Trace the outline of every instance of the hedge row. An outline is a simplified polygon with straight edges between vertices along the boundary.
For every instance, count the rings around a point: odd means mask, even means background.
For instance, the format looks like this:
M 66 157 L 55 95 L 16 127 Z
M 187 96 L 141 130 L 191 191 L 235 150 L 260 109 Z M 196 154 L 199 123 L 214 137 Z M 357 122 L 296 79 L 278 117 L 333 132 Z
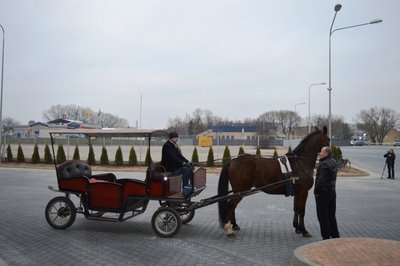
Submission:
M 105 146 L 102 147 L 100 158 L 100 162 L 96 161 L 93 146 L 89 144 L 89 150 L 88 157 L 86 160 L 88 164 L 93 165 L 98 163 L 101 165 L 111 165 L 107 150 Z M 31 158 L 31 163 L 36 164 L 41 162 L 50 164 L 53 163 L 53 158 L 48 144 L 45 145 L 43 162 L 40 158 L 38 145 L 34 145 L 34 151 Z M 6 160 L 9 162 L 26 162 L 25 157 L 21 145 L 18 146 L 17 156 L 16 161 L 13 155 L 10 144 L 9 144 L 6 151 Z M 56 155 L 57 163 L 61 163 L 67 160 L 63 145 L 59 144 L 57 148 Z M 138 162 L 136 152 L 133 145 L 130 150 L 127 165 L 132 166 L 138 165 Z M 120 166 L 124 164 L 123 155 L 121 147 L 119 146 L 115 154 L 114 161 L 113 161 L 115 165 Z M 206 166 L 211 167 L 215 166 L 214 152 L 212 147 L 210 147 L 208 153 Z M 226 164 L 230 162 L 232 157 L 228 146 L 226 146 L 223 155 L 222 164 Z M 195 164 L 199 164 L 199 158 L 196 146 L 192 152 L 191 162 Z M 153 161 L 149 149 L 147 149 L 144 165 L 150 165 Z M 73 155 L 73 160 L 81 160 L 78 144 L 77 146 L 76 144 Z M 242 146 L 239 149 L 238 156 L 244 154 L 244 150 Z M 261 156 L 261 152 L 258 146 L 255 154 Z M 278 156 L 276 149 L 274 151 L 273 158 L 277 158 Z

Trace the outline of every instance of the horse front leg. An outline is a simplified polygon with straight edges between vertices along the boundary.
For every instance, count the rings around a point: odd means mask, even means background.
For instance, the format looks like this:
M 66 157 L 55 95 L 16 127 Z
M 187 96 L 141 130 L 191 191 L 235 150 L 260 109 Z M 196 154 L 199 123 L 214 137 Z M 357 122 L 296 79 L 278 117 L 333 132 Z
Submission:
M 305 237 L 312 237 L 312 236 L 305 228 L 304 218 L 305 214 L 305 208 L 306 202 L 308 195 L 308 191 L 305 193 L 296 194 L 294 198 L 294 212 L 293 225 L 295 228 L 295 232 L 299 234 L 302 233 L 304 238 Z
M 303 235 L 303 237 L 312 237 L 312 236 L 305 228 L 304 220 L 305 212 L 305 206 L 304 208 L 300 208 L 299 211 L 299 227 L 300 233 L 304 234 Z
M 295 231 L 297 234 L 302 233 L 299 227 L 299 213 L 297 208 L 294 208 L 293 222 L 293 226 L 295 229 Z

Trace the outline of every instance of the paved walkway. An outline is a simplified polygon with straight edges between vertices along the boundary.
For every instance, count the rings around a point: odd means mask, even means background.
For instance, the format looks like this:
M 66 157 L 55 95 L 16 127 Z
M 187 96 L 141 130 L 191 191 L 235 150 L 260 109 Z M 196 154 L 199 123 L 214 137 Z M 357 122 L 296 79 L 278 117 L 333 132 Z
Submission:
M 328 266 L 334 266 L 339 265 L 344 266 L 348 265 L 357 266 L 373 265 L 380 266 L 384 265 L 387 266 L 391 265 L 394 266 L 399 265 L 400 261 L 400 241 L 387 240 L 383 239 L 365 238 L 338 238 L 309 244 L 298 248 L 294 251 L 294 255 L 292 261 L 293 266 L 321 265 Z
M 295 233 L 292 227 L 293 198 L 259 193 L 245 198 L 239 205 L 237 212 L 237 218 L 242 230 L 233 238 L 227 238 L 219 226 L 217 206 L 211 205 L 197 210 L 193 221 L 183 226 L 175 238 L 165 239 L 156 236 L 151 227 L 151 219 L 154 212 L 159 207 L 158 202 L 151 202 L 145 213 L 123 223 L 110 223 L 86 220 L 80 214 L 71 227 L 65 230 L 54 230 L 45 222 L 44 209 L 49 200 L 62 194 L 49 191 L 46 186 L 56 186 L 56 178 L 53 170 L 0 168 L 0 256 L 9 266 L 40 265 L 187 265 L 262 265 L 285 266 L 290 265 L 295 249 L 310 244 L 320 244 L 319 226 L 316 216 L 314 199 L 312 195 L 308 198 L 305 221 L 307 228 L 313 237 L 305 238 Z M 381 239 L 400 241 L 400 209 L 396 205 L 399 199 L 400 181 L 396 180 L 381 179 L 377 176 L 365 177 L 340 177 L 337 184 L 337 218 L 342 239 L 351 238 Z M 214 174 L 208 174 L 207 189 L 194 200 L 215 196 L 217 189 L 218 177 Z M 125 177 L 144 178 L 144 174 L 124 172 L 117 172 L 117 177 L 121 178 Z M 367 252 L 375 251 L 374 247 L 364 249 Z

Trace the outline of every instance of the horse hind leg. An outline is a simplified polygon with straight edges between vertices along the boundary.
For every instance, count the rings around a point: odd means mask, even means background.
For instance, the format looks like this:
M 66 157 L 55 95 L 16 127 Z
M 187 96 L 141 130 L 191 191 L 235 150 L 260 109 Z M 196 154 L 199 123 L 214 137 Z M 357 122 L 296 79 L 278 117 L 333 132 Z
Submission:
M 236 222 L 235 212 L 234 211 L 233 216 L 231 220 L 233 230 L 238 231 L 241 229 L 237 223 Z
M 233 199 L 229 200 L 228 204 L 227 223 L 225 223 L 224 228 L 228 237 L 234 236 L 235 235 L 234 230 L 238 231 L 239 229 L 240 231 L 240 227 L 237 225 L 235 215 L 235 210 L 238 204 L 241 200 L 241 198 L 235 198 L 237 199 Z

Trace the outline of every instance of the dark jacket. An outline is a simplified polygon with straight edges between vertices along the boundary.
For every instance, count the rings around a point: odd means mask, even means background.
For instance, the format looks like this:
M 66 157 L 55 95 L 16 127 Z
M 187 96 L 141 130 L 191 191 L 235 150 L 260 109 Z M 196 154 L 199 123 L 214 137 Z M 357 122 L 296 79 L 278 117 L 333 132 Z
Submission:
M 165 167 L 167 172 L 173 172 L 177 170 L 182 167 L 185 163 L 189 162 L 181 153 L 177 146 L 172 142 L 168 140 L 163 146 L 162 149 L 162 155 L 161 164 Z
M 335 191 L 336 180 L 337 176 L 337 163 L 332 157 L 329 157 L 322 159 L 319 164 L 319 166 L 317 170 L 314 190 L 314 194 L 317 194 L 326 192 L 331 191 Z
M 394 153 L 388 152 L 383 156 L 386 158 L 386 163 L 389 165 L 394 165 L 394 163 L 396 156 Z

